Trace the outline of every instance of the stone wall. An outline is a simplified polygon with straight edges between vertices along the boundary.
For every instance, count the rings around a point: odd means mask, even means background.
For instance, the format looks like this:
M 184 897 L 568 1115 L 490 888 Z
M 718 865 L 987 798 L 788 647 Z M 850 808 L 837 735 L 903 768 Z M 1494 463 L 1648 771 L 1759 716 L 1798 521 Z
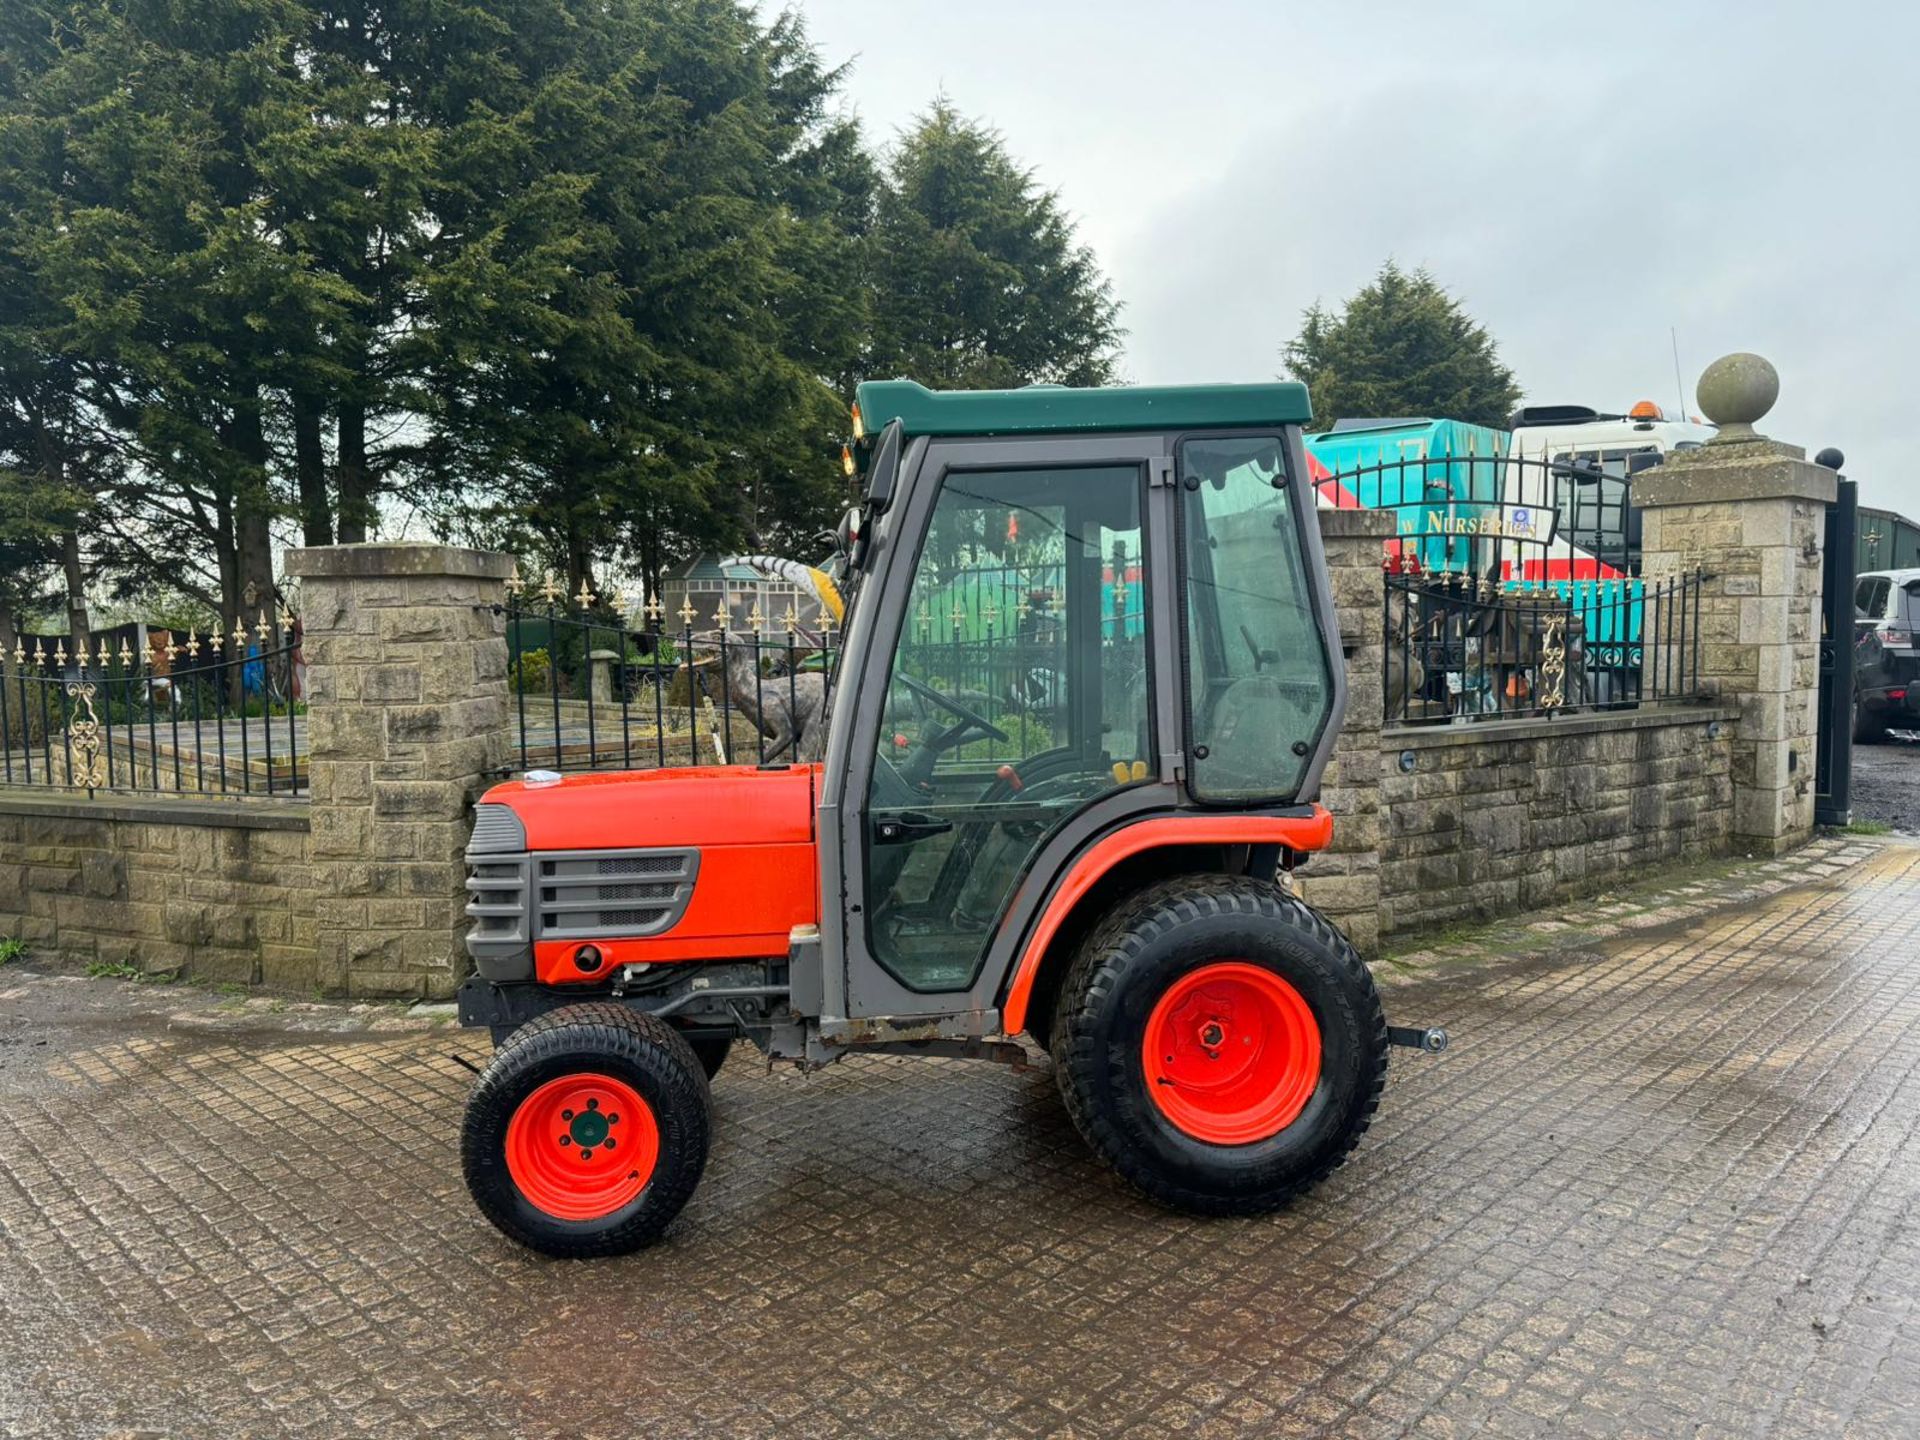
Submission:
M 317 963 L 317 895 L 308 859 L 309 823 L 305 805 L 291 801 L 92 798 L 14 791 L 0 795 L 0 935 L 24 941 L 37 954 L 69 963 L 126 966 L 145 974 L 264 986 L 309 994 L 321 984 Z
M 513 561 L 505 555 L 433 544 L 339 546 L 289 551 L 286 572 L 300 579 L 308 677 L 313 871 L 320 898 L 319 975 L 330 994 L 445 997 L 467 973 L 464 852 L 471 826 L 471 804 L 507 753 L 507 659 L 501 606 Z
M 1677 456 L 1635 481 L 1635 500 L 1643 514 L 1643 549 L 1648 577 L 1705 571 L 1699 610 L 1700 665 L 1704 688 L 1736 706 L 1738 719 L 1733 746 L 1733 834 L 1755 851 L 1777 855 L 1806 841 L 1813 829 L 1824 508 L 1835 499 L 1835 473 L 1805 460 L 1799 449 L 1764 440 L 1717 441 Z M 1657 647 L 1648 646 L 1647 664 L 1661 663 Z
M 1708 706 L 1400 729 L 1383 732 L 1377 825 L 1380 836 L 1379 932 L 1392 934 L 1522 911 L 1617 883 L 1637 869 L 1716 856 L 1727 850 L 1733 810 L 1731 707 Z

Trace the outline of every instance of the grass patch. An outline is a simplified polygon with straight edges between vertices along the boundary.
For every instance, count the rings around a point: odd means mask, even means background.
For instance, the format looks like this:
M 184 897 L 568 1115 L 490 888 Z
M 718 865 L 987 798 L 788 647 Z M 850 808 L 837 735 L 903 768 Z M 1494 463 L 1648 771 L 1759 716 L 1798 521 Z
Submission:
M 133 964 L 97 961 L 89 963 L 84 971 L 88 978 L 105 979 L 140 980 L 144 978 L 143 972 Z
M 5 965 L 25 955 L 27 947 L 25 942 L 11 937 L 0 937 L 0 965 Z
M 1842 833 L 1864 836 L 1883 836 L 1892 833 L 1892 826 L 1886 822 L 1869 819 L 1853 820 L 1844 827 Z

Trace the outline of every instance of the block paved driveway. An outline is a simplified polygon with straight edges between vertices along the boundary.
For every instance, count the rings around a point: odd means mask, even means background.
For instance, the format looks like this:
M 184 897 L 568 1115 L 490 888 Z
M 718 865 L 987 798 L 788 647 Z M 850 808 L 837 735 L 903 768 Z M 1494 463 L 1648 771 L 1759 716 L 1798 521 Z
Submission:
M 1387 989 L 1394 1017 L 1452 1026 L 1456 1048 L 1439 1060 L 1398 1053 L 1377 1123 L 1350 1165 L 1289 1214 L 1253 1222 L 1194 1222 L 1139 1203 L 1090 1161 L 1065 1120 L 1049 1075 L 963 1062 L 865 1058 L 812 1077 L 758 1070 L 741 1049 L 717 1084 L 718 1138 L 705 1185 L 663 1249 L 612 1263 L 551 1263 L 514 1249 L 477 1218 L 458 1180 L 455 1134 L 467 1077 L 448 1055 L 484 1053 L 467 1034 L 226 1032 L 167 1019 L 159 991 L 0 973 L 0 1434 L 37 1436 L 1155 1436 L 1388 1435 L 1911 1436 L 1920 1432 L 1920 849 L 1889 845 L 1859 862 L 1773 870 L 1806 883 L 1690 918 L 1643 917 L 1611 939 L 1543 956 L 1427 971 Z

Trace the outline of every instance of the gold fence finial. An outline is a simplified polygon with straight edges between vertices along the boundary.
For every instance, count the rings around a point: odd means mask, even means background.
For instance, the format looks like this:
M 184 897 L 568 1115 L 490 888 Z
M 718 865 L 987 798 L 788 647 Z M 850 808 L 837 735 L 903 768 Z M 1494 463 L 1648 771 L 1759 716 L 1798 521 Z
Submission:
M 260 608 L 255 631 L 258 642 L 264 647 L 272 632 L 272 627 L 269 623 L 264 608 Z
M 185 647 L 191 661 L 197 661 L 201 647 L 201 643 L 197 635 L 196 627 L 190 625 L 188 645 Z
M 579 591 L 572 598 L 582 610 L 590 609 L 594 604 L 597 597 L 591 589 L 588 582 L 587 576 L 583 573 Z
M 517 598 L 521 595 L 525 588 L 525 583 L 520 574 L 516 560 L 513 564 L 510 574 L 505 583 L 505 589 L 510 596 Z
M 731 618 L 726 597 L 723 591 L 713 616 L 714 622 L 717 628 L 723 631 L 728 627 Z
M 798 616 L 794 601 L 790 598 L 786 609 L 781 618 L 782 625 L 785 632 L 790 638 L 796 634 L 798 629 Z
M 690 628 L 696 617 L 696 612 L 691 603 L 690 593 L 683 597 L 683 602 L 678 613 L 683 622 L 683 627 Z
M 664 614 L 664 609 L 657 592 L 650 593 L 643 608 L 646 616 L 649 620 L 657 624 Z
M 553 605 L 561 595 L 561 588 L 556 584 L 553 576 L 549 574 L 544 580 L 539 589 L 539 593 L 548 605 Z

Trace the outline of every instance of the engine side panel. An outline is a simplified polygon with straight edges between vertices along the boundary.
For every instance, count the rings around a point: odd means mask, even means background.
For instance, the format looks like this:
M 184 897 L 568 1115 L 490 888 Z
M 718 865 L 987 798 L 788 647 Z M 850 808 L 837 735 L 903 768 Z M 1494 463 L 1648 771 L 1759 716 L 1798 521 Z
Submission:
M 702 847 L 694 890 L 681 919 L 663 934 L 646 938 L 604 938 L 536 941 L 534 946 L 536 977 L 542 983 L 565 984 L 600 980 L 623 964 L 786 956 L 793 926 L 818 923 L 819 907 L 815 848 L 811 844 L 727 845 Z M 573 961 L 585 942 L 592 944 L 604 959 L 594 972 L 582 972 Z

